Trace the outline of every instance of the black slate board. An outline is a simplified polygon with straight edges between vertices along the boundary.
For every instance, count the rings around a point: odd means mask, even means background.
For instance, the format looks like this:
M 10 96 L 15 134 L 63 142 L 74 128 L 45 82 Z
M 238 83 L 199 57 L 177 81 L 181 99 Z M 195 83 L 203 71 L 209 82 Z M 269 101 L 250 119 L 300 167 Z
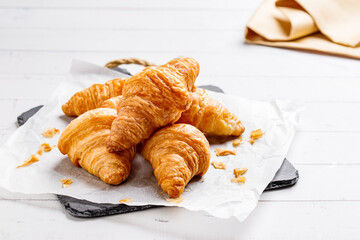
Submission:
M 62 195 L 57 195 L 60 202 L 64 207 L 67 212 L 71 215 L 75 217 L 88 218 L 106 216 L 144 210 L 151 208 L 164 207 L 162 206 L 153 205 L 137 206 L 128 206 L 124 204 L 119 204 L 97 203 Z M 285 158 L 281 166 L 277 172 L 273 179 L 268 185 L 264 191 L 279 189 L 293 186 L 298 181 L 299 177 L 299 173 L 289 161 Z M 43 105 L 40 105 L 29 110 L 23 113 L 17 117 L 17 121 L 19 126 L 23 125 L 25 122 L 37 112 L 38 112 Z M 220 92 L 224 93 L 222 89 L 216 86 L 210 85 L 197 86 L 211 91 Z M 115 68 L 114 70 L 130 75 L 125 69 L 119 68 Z

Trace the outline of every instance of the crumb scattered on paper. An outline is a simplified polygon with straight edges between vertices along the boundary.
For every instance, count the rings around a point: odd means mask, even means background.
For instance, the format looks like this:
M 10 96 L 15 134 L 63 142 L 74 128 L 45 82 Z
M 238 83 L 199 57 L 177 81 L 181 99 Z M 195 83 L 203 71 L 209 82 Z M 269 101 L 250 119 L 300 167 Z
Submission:
M 42 134 L 43 136 L 49 138 L 54 136 L 54 134 L 59 134 L 60 132 L 60 130 L 56 128 L 48 128 L 46 129 L 42 132 Z
M 65 188 L 69 187 L 70 185 L 71 183 L 72 185 L 73 180 L 71 179 L 62 179 L 58 181 L 62 182 L 62 187 Z
M 234 150 L 222 149 L 218 148 L 216 149 L 215 150 L 216 156 L 224 156 L 232 154 L 230 155 L 236 155 L 236 152 Z
M 201 182 L 205 182 L 205 178 L 204 180 L 203 178 Z
M 236 178 L 244 174 L 249 169 L 245 168 L 235 168 L 233 171 L 235 178 Z
M 176 198 L 166 198 L 167 201 L 172 202 L 177 204 L 181 203 L 184 199 L 182 196 L 180 196 Z
M 191 190 L 189 189 L 185 189 L 184 192 L 191 192 Z
M 121 200 L 120 199 L 119 203 L 130 203 L 134 201 L 130 198 L 126 198 Z
M 211 164 L 215 169 L 226 169 L 226 164 L 222 162 L 212 161 Z
M 232 145 L 235 147 L 240 145 L 242 142 L 243 141 L 242 138 L 238 138 L 238 139 L 232 141 Z
M 44 152 L 48 152 L 52 150 L 52 147 L 47 143 L 42 143 L 40 146 L 39 150 L 43 150 Z
M 261 129 L 257 129 L 257 130 L 252 131 L 250 135 L 250 139 L 247 141 L 252 144 L 256 141 L 254 140 L 256 140 L 262 137 L 264 133 L 263 133 Z
M 44 153 L 42 152 L 47 152 L 51 151 L 52 147 L 48 144 L 46 143 L 42 143 L 39 148 L 36 154 L 32 154 L 30 159 L 29 159 L 24 162 L 25 163 L 16 167 L 18 168 L 30 165 L 34 163 L 39 161 L 40 160 L 40 156 Z
M 232 177 L 231 182 L 236 183 L 245 183 L 246 179 L 244 176 L 239 176 L 235 178 L 233 178 Z
M 36 154 L 32 154 L 30 159 L 26 160 L 22 165 L 17 166 L 17 168 L 18 168 L 30 165 L 34 163 L 39 161 L 40 160 L 38 155 Z

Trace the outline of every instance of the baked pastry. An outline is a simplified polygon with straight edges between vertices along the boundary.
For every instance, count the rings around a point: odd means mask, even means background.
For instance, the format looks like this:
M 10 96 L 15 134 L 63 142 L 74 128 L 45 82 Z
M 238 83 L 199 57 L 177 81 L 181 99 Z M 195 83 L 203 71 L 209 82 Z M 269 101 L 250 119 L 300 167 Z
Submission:
M 121 95 L 124 84 L 126 80 L 125 78 L 120 78 L 107 81 L 105 84 L 93 84 L 92 86 L 74 94 L 67 103 L 61 106 L 63 111 L 67 116 L 79 116 L 83 113 L 92 109 L 99 108 L 104 101 L 111 98 L 116 96 Z
M 180 119 L 176 122 L 190 124 L 196 127 L 206 135 L 209 136 L 239 136 L 243 133 L 245 129 L 241 122 L 236 115 L 232 113 L 222 105 L 222 104 L 208 96 L 205 90 L 203 89 L 196 88 L 194 92 L 191 93 L 192 97 L 192 103 L 189 109 L 182 114 Z
M 80 166 L 90 173 L 98 177 L 107 184 L 117 185 L 124 181 L 128 177 L 131 170 L 131 162 L 135 155 L 135 147 L 132 147 L 121 152 L 109 153 L 106 147 L 106 141 L 110 133 L 111 124 L 117 115 L 114 109 L 100 108 L 88 111 L 72 121 L 62 133 L 59 139 L 58 146 L 59 149 L 62 154 L 67 154 L 72 162 L 76 166 Z
M 108 142 L 108 149 L 111 151 L 121 151 L 135 145 L 148 138 L 153 132 L 159 128 L 176 122 L 180 117 L 181 113 L 187 110 L 190 106 L 192 99 L 189 91 L 193 90 L 195 80 L 199 73 L 199 64 L 193 58 L 179 58 L 171 61 L 166 64 L 159 67 L 147 67 L 141 72 L 127 79 L 122 92 L 123 98 L 120 102 L 118 108 L 118 116 L 114 121 L 111 128 L 111 133 Z
M 210 160 L 210 152 L 209 143 L 203 134 L 196 128 L 187 124 L 176 124 L 160 129 L 147 140 L 146 141 L 142 153 L 145 159 L 149 160 L 153 168 L 155 176 L 159 185 L 171 198 L 175 198 L 179 196 L 183 193 L 185 187 L 192 178 L 197 175 L 200 176 L 204 175 L 208 171 Z

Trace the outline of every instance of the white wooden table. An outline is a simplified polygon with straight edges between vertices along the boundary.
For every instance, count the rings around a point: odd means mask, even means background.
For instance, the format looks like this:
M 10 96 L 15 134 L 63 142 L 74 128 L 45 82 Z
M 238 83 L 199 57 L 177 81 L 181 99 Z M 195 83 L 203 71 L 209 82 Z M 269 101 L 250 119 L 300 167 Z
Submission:
M 118 58 L 137 57 L 161 64 L 177 56 L 192 56 L 200 62 L 201 74 L 196 83 L 221 85 L 225 92 L 259 100 L 284 99 L 293 100 L 306 107 L 294 141 L 288 154 L 288 158 L 300 172 L 300 180 L 294 187 L 286 189 L 264 193 L 256 209 L 245 222 L 241 223 L 234 219 L 222 220 L 211 217 L 203 212 L 192 212 L 178 208 L 164 208 L 94 219 L 77 219 L 67 215 L 54 195 L 22 195 L 0 190 L 0 239 L 209 239 L 359 239 L 360 231 L 360 139 L 360 61 L 296 51 L 244 44 L 244 27 L 261 0 L 159 0 L 155 1 L 141 0 L 124 1 L 112 0 L 84 0 L 76 1 L 34 0 L 30 2 L 23 0 L 0 0 L 0 143 L 2 144 L 16 128 L 16 116 L 22 112 L 45 102 L 65 75 L 73 58 L 81 59 L 103 65 L 108 61 Z M 139 67 L 128 66 L 134 73 Z

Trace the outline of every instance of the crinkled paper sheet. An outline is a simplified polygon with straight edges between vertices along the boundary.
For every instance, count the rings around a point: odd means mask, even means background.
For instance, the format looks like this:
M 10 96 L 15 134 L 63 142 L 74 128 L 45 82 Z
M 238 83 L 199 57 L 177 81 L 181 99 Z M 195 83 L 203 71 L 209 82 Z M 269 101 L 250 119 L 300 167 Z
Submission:
M 61 107 L 74 93 L 87 87 L 94 83 L 102 83 L 110 79 L 125 76 L 120 73 L 81 61 L 74 61 L 68 78 L 58 88 L 53 95 L 41 110 L 25 124 L 17 129 L 0 150 L 0 186 L 10 191 L 31 194 L 50 193 L 66 195 L 99 203 L 118 203 L 120 199 L 130 198 L 134 201 L 127 205 L 145 205 L 150 204 L 182 207 L 194 211 L 203 210 L 214 216 L 221 218 L 229 218 L 233 216 L 242 222 L 256 206 L 259 198 L 266 186 L 271 181 L 286 155 L 295 133 L 295 129 L 298 121 L 299 109 L 295 104 L 282 101 L 263 102 L 207 91 L 210 96 L 221 102 L 241 119 L 246 129 L 243 135 L 244 142 L 236 147 L 232 147 L 232 141 L 211 145 L 211 161 L 221 161 L 226 163 L 226 170 L 220 170 L 210 166 L 208 172 L 201 178 L 196 177 L 188 185 L 182 195 L 184 199 L 181 203 L 174 203 L 166 200 L 167 196 L 159 187 L 153 174 L 151 165 L 138 153 L 135 158 L 132 165 L 132 171 L 127 181 L 118 186 L 110 186 L 104 183 L 96 177 L 73 165 L 67 156 L 62 155 L 56 148 L 40 157 L 40 161 L 24 168 L 15 168 L 38 151 L 40 143 L 47 142 L 51 145 L 56 144 L 60 135 L 49 138 L 42 137 L 41 132 L 48 127 L 55 127 L 63 131 L 73 118 L 67 117 L 63 114 Z M 240 167 L 248 168 L 245 184 L 232 183 L 233 169 Z M 252 145 L 247 142 L 251 131 L 260 128 L 266 133 Z M 236 149 L 237 154 L 219 157 L 215 155 L 215 148 Z M 59 179 L 70 178 L 74 182 L 67 188 L 63 188 Z

